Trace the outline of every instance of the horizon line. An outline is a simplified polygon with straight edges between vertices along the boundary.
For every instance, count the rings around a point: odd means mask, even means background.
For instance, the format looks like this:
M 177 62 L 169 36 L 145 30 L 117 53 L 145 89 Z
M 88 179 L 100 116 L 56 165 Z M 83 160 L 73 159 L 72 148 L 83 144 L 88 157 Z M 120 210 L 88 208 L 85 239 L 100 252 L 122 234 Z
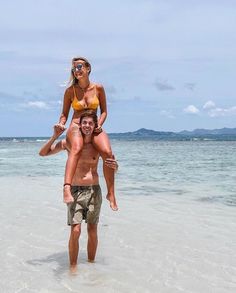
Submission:
M 111 132 L 107 133 L 108 135 L 113 134 L 122 134 L 136 132 L 140 130 L 145 130 L 157 132 L 166 132 L 177 133 L 177 134 L 184 131 L 189 132 L 193 132 L 197 130 L 206 130 L 211 131 L 215 130 L 230 129 L 236 129 L 236 127 L 229 127 L 215 128 L 211 129 L 203 128 L 196 128 L 192 130 L 187 130 L 173 131 L 161 130 L 157 130 L 149 129 L 144 127 L 133 131 L 119 132 Z M 45 135 L 41 136 L 0 136 L 0 138 L 47 138 L 52 136 L 50 135 Z M 62 135 L 61 137 L 65 136 L 66 135 Z

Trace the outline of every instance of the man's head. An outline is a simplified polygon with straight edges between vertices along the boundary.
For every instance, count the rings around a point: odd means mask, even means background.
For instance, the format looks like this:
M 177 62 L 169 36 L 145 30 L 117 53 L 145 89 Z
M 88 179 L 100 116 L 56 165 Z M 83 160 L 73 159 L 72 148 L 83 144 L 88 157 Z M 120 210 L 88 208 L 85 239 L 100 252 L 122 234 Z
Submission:
M 88 111 L 83 112 L 81 116 L 80 117 L 80 125 L 82 133 L 87 136 L 92 134 L 94 130 L 97 126 L 97 115 L 95 111 L 91 110 L 86 110 Z

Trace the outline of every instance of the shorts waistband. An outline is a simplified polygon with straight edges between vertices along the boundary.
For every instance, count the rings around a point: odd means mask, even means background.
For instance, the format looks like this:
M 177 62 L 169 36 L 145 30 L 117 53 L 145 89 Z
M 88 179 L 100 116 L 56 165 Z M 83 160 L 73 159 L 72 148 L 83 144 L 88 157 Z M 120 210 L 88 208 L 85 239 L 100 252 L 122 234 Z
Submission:
M 70 187 L 75 188 L 79 190 L 88 190 L 93 189 L 100 188 L 100 187 L 99 183 L 98 185 L 94 185 L 82 186 L 78 185 L 80 186 L 77 185 L 73 185 Z

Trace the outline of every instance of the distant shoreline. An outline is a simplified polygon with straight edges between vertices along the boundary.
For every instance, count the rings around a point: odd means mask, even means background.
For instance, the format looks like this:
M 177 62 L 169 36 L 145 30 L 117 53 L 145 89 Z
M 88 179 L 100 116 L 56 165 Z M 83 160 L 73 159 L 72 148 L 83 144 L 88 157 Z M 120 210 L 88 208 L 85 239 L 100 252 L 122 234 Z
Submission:
M 158 131 L 142 128 L 136 131 L 120 133 L 110 133 L 108 134 L 111 139 L 130 140 L 139 140 L 172 141 L 236 141 L 236 128 L 226 128 L 209 130 L 205 129 L 196 129 L 192 131 L 186 131 L 186 130 L 179 132 L 172 132 Z M 10 137 L 0 137 L 0 141 L 7 141 L 5 140 L 14 141 L 22 141 L 26 140 L 43 141 L 49 138 L 49 136 L 38 136 L 34 137 L 24 136 L 20 137 L 12 136 Z M 63 139 L 66 136 L 62 136 Z
M 172 132 L 158 131 L 150 130 L 142 128 L 134 132 L 118 133 L 111 133 L 108 135 L 112 138 L 125 139 L 134 139 L 136 140 L 141 139 L 152 140 L 175 141 L 231 141 L 236 141 L 236 128 L 226 128 L 209 130 L 205 129 L 196 129 L 192 131 L 186 131 L 186 130 L 179 132 Z

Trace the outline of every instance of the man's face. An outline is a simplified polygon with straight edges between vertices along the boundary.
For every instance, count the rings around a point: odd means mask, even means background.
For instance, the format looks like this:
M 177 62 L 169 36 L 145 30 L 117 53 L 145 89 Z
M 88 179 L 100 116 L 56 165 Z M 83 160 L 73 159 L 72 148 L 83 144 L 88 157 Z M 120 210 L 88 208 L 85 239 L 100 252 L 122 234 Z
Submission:
M 81 122 L 81 130 L 83 134 L 87 136 L 92 135 L 93 132 L 95 127 L 95 124 L 92 117 L 84 117 Z

